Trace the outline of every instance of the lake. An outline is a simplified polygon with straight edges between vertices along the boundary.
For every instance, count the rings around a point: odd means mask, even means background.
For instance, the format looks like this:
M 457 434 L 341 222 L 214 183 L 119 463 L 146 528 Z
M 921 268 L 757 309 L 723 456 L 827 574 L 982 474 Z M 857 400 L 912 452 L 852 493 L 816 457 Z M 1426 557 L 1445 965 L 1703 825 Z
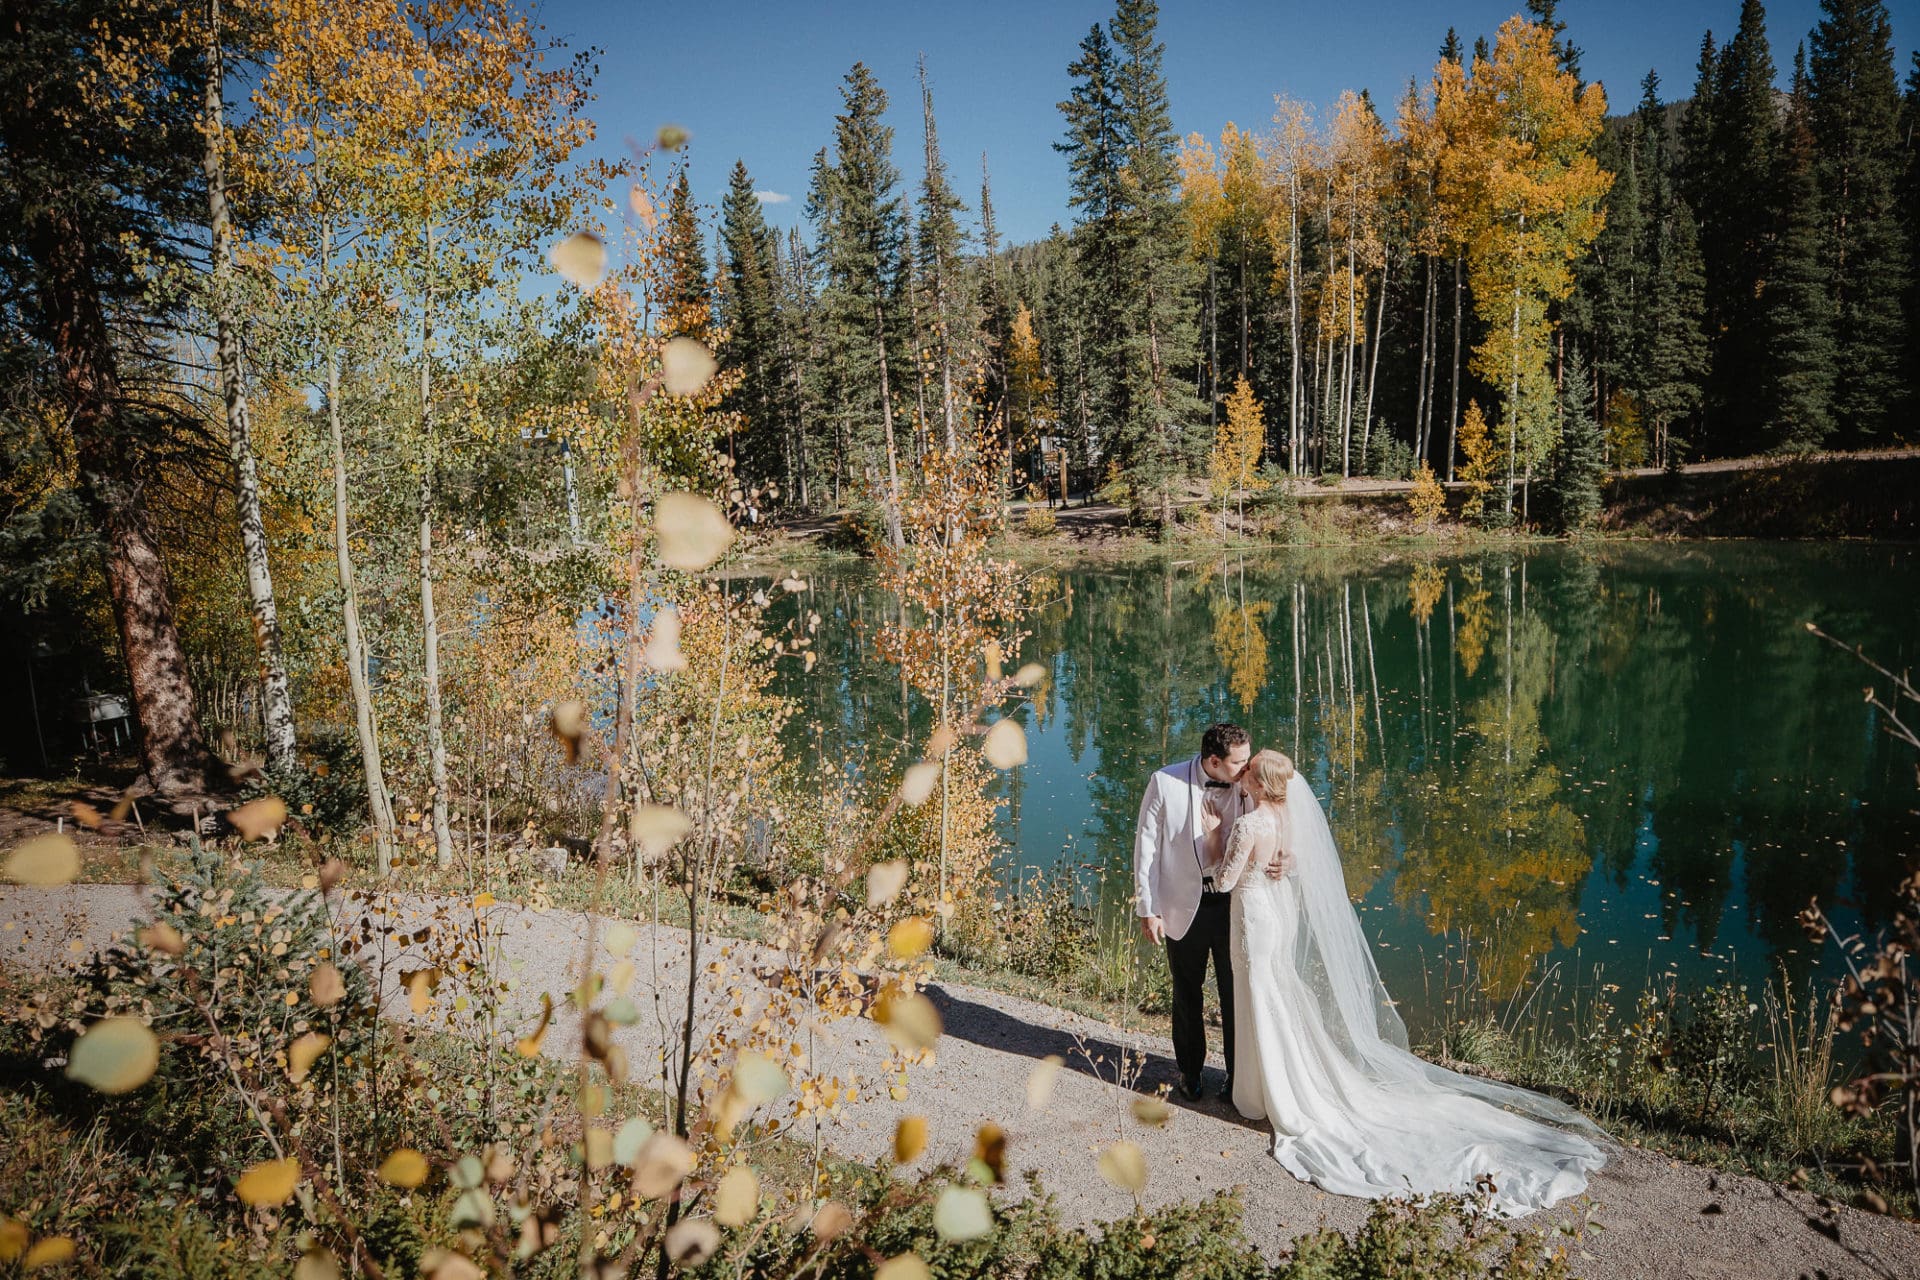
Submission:
M 1730 976 L 1758 988 L 1783 968 L 1800 983 L 1834 969 L 1838 957 L 1808 945 L 1794 918 L 1813 895 L 1868 925 L 1920 842 L 1914 761 L 1863 698 L 1869 669 L 1806 630 L 1810 621 L 1897 671 L 1913 665 L 1920 642 L 1920 550 L 1888 545 L 1712 543 L 1546 547 L 1430 560 L 1349 552 L 1160 561 L 1034 571 L 1032 633 L 1019 657 L 1047 664 L 1052 679 L 1025 708 L 1031 760 L 1004 780 L 1005 880 L 1060 863 L 1086 869 L 1080 883 L 1103 912 L 1127 912 L 1133 825 L 1143 781 L 1161 764 L 1193 755 L 1205 725 L 1228 718 L 1293 756 L 1325 806 L 1385 980 L 1419 1034 L 1449 982 L 1469 981 L 1513 1014 L 1541 989 L 1620 987 L 1612 1002 L 1626 1009 L 1648 984 L 1688 986 Z M 814 573 L 802 605 L 823 615 L 814 674 L 785 673 L 780 688 L 802 704 L 792 744 L 859 768 L 894 767 L 902 741 L 925 742 L 924 709 L 904 708 L 897 672 L 875 653 L 876 632 L 896 606 L 867 572 Z

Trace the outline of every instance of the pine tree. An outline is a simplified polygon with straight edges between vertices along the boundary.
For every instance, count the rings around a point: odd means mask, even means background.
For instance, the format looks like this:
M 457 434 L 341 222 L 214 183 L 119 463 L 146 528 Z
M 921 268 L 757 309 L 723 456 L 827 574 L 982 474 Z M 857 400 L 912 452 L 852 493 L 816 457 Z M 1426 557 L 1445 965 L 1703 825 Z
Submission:
M 816 219 L 825 280 L 821 308 L 828 358 L 832 365 L 833 395 L 844 408 L 847 444 L 870 451 L 876 435 L 882 451 L 881 498 L 889 545 L 902 547 L 900 462 L 894 411 L 895 381 L 910 365 L 900 359 L 906 228 L 891 151 L 893 130 L 882 122 L 888 97 L 864 63 L 854 64 L 842 90 L 844 110 L 836 119 L 833 160 L 819 163 L 809 207 Z
M 1837 364 L 1847 375 L 1834 385 L 1835 426 L 1852 442 L 1878 438 L 1902 421 L 1909 388 L 1903 385 L 1900 368 L 1907 321 L 1901 310 L 1910 265 L 1897 202 L 1902 148 L 1898 130 L 1900 106 L 1886 5 L 1875 0 L 1822 0 L 1823 19 L 1812 32 L 1808 62 L 1809 121 L 1816 153 L 1821 202 L 1827 222 L 1825 253 L 1835 312 L 1833 335 Z
M 1686 426 L 1702 408 L 1708 363 L 1703 267 L 1694 217 L 1679 188 L 1674 142 L 1658 92 L 1658 78 L 1650 72 L 1644 83 L 1640 113 L 1640 174 L 1646 234 L 1647 286 L 1636 322 L 1645 361 L 1629 384 L 1637 395 L 1640 415 L 1652 432 L 1655 459 L 1663 464 L 1678 460 L 1687 441 L 1674 428 Z
M 1549 467 L 1547 494 L 1551 515 L 1562 533 L 1584 533 L 1597 525 L 1602 506 L 1601 481 L 1604 473 L 1603 434 L 1595 415 L 1591 379 L 1583 358 L 1577 350 L 1569 358 L 1559 395 L 1560 433 Z
M 765 221 L 761 204 L 745 163 L 736 160 L 721 210 L 720 238 L 722 267 L 718 309 L 726 337 L 717 354 L 724 368 L 739 370 L 741 376 L 725 406 L 746 415 L 740 463 L 743 477 L 756 484 L 778 478 L 789 498 L 798 492 L 794 444 L 781 419 L 784 380 L 776 319 L 778 276 L 774 238 Z
M 1767 438 L 1774 449 L 1786 452 L 1809 452 L 1823 446 L 1834 426 L 1833 401 L 1836 385 L 1835 309 L 1826 257 L 1826 223 L 1817 179 L 1818 153 L 1811 126 L 1810 96 L 1804 48 L 1796 52 L 1793 90 L 1779 151 L 1775 184 L 1781 206 L 1781 219 L 1766 296 L 1769 347 L 1766 368 L 1768 423 Z
M 1535 22 L 1547 28 L 1554 42 L 1554 50 L 1561 69 L 1574 77 L 1577 81 L 1581 79 L 1580 65 L 1581 51 L 1565 36 L 1566 24 L 1557 19 L 1558 0 L 1527 0 L 1526 9 L 1532 15 Z
M 667 257 L 666 317 L 661 330 L 666 335 L 686 335 L 706 341 L 712 327 L 712 282 L 698 210 L 694 203 L 687 169 L 682 167 L 671 191 L 665 223 L 664 245 Z
M 923 102 L 924 164 L 915 247 L 920 273 L 921 310 L 931 319 L 930 341 L 940 383 L 940 413 L 946 450 L 957 448 L 960 386 L 958 346 L 973 329 L 957 273 L 965 242 L 957 215 L 966 208 L 952 188 L 938 144 L 931 92 L 923 56 L 918 67 Z
M 1117 58 L 1104 28 L 1096 23 L 1079 45 L 1079 56 L 1067 67 L 1075 82 L 1066 101 L 1059 104 L 1067 125 L 1067 139 L 1054 147 L 1068 157 L 1070 205 L 1079 215 L 1071 239 L 1077 284 L 1084 285 L 1084 308 L 1076 308 L 1078 336 L 1071 375 L 1060 379 L 1061 389 L 1080 401 L 1064 420 L 1085 423 L 1078 443 L 1085 452 L 1082 461 L 1096 464 L 1117 448 L 1115 423 L 1129 416 L 1122 336 L 1130 321 L 1125 308 L 1132 293 L 1123 254 L 1121 178 L 1125 148 L 1117 86 Z
M 1904 97 L 1900 135 L 1904 145 L 1903 194 L 1898 206 L 1905 212 L 1908 260 L 1906 384 L 1909 397 L 1920 393 L 1920 51 L 1915 51 Z
M 1707 286 L 1708 331 L 1716 336 L 1712 345 L 1706 446 L 1718 453 L 1740 453 L 1757 447 L 1762 413 L 1756 372 L 1765 356 L 1765 311 L 1758 299 L 1765 285 L 1770 235 L 1777 219 L 1769 193 L 1778 135 L 1774 66 L 1765 32 L 1765 15 L 1761 0 L 1743 0 L 1738 30 L 1713 61 L 1706 121 L 1688 127 L 1688 196 L 1698 219 Z

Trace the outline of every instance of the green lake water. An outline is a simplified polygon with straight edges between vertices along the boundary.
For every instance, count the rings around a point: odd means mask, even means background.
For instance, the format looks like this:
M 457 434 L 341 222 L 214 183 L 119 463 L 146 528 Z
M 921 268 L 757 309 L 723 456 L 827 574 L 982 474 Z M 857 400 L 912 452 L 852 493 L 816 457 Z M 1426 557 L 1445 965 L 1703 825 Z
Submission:
M 1837 957 L 1807 944 L 1794 918 L 1814 895 L 1865 928 L 1920 844 L 1914 762 L 1863 699 L 1869 670 L 1805 630 L 1810 621 L 1897 670 L 1914 665 L 1920 643 L 1920 549 L 1869 545 L 1719 543 L 1542 549 L 1430 560 L 1345 554 L 1162 561 L 1037 572 L 1033 633 L 1020 656 L 1049 666 L 1051 681 L 1019 715 L 1029 731 L 1030 762 L 1005 779 L 1005 881 L 1059 864 L 1076 869 L 1085 898 L 1109 914 L 1129 912 L 1131 841 L 1141 787 L 1155 767 L 1193 754 L 1206 724 L 1228 718 L 1294 756 L 1326 808 L 1385 980 L 1417 1030 L 1429 1023 L 1446 984 L 1469 982 L 1512 1013 L 1537 991 L 1606 991 L 1625 1010 L 1648 984 L 1689 986 L 1731 976 L 1757 990 L 1783 969 L 1799 984 L 1833 970 Z M 782 676 L 781 688 L 802 703 L 793 745 L 854 769 L 896 767 L 902 740 L 925 741 L 924 709 L 904 708 L 897 673 L 875 652 L 875 636 L 896 606 L 869 574 L 813 573 L 803 606 L 822 614 L 816 670 Z

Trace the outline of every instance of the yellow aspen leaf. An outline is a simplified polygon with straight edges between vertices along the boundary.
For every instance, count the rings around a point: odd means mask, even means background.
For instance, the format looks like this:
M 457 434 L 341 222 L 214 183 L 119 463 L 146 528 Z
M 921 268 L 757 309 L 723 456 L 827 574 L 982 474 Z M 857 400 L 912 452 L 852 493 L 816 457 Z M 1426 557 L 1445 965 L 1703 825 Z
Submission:
M 552 997 L 548 994 L 543 992 L 541 999 L 542 1008 L 540 1020 L 533 1032 L 516 1040 L 516 1051 L 522 1058 L 531 1058 L 538 1055 L 551 1020 L 553 1008 Z
M 1025 688 L 1033 688 L 1043 683 L 1047 676 L 1047 668 L 1038 663 L 1028 663 L 1019 668 L 1015 674 L 1014 679 L 1015 683 Z
M 425 1156 L 415 1149 L 403 1147 L 395 1150 L 384 1159 L 378 1168 L 377 1175 L 383 1183 L 403 1189 L 413 1189 L 424 1183 L 430 1171 L 430 1166 Z
M 69 1262 L 76 1256 L 76 1246 L 70 1238 L 63 1236 L 54 1236 L 41 1239 L 25 1252 L 20 1263 L 23 1271 L 32 1271 Z
M 1043 1110 L 1050 1104 L 1064 1060 L 1060 1055 L 1048 1055 L 1037 1063 L 1030 1073 L 1027 1085 L 1027 1102 L 1030 1109 Z
M 981 1166 L 992 1182 L 996 1183 L 1004 1182 L 1004 1167 L 1006 1136 L 1004 1128 L 995 1122 L 987 1120 L 977 1128 L 972 1160 Z
M 718 368 L 715 358 L 705 345 L 692 338 L 682 336 L 670 339 L 662 352 L 662 384 L 669 394 L 682 398 L 698 395 L 707 385 Z
M 759 1204 L 759 1183 L 755 1170 L 743 1164 L 730 1170 L 722 1177 L 715 1194 L 715 1221 L 722 1226 L 733 1228 L 745 1227 L 757 1215 Z
M 584 1135 L 584 1155 L 587 1168 L 597 1171 L 606 1167 L 613 1161 L 614 1143 L 614 1134 L 604 1126 L 594 1125 L 587 1128 Z
M 645 1199 L 659 1199 L 671 1194 L 692 1171 L 696 1162 L 695 1153 L 686 1142 L 673 1134 L 656 1132 L 643 1143 L 634 1163 L 633 1190 Z
M 656 140 L 659 147 L 669 152 L 677 151 L 686 145 L 690 138 L 690 133 L 685 127 L 675 124 L 665 124 L 659 129 Z
M 629 196 L 629 206 L 635 216 L 649 232 L 655 230 L 657 223 L 657 215 L 653 202 L 643 187 L 637 182 L 630 187 Z
M 406 972 L 402 977 L 402 984 L 408 993 L 411 1012 L 416 1016 L 424 1015 L 433 1004 L 433 995 L 441 975 L 436 967 Z
M 102 814 L 93 806 L 82 801 L 74 800 L 70 804 L 71 815 L 77 824 L 91 830 L 98 830 L 103 824 L 105 820 Z
M 235 1188 L 237 1196 L 247 1205 L 258 1208 L 278 1207 L 291 1198 L 300 1178 L 300 1168 L 297 1159 L 288 1158 L 261 1162 L 248 1169 L 239 1179 Z
M 647 643 L 642 653 L 642 661 L 649 669 L 663 673 L 684 670 L 688 664 L 680 646 L 681 622 L 677 609 L 669 604 L 656 610 L 650 629 Z
M 245 803 L 227 812 L 226 821 L 246 840 L 261 840 L 276 834 L 285 823 L 288 813 L 286 804 L 278 797 L 268 796 Z
M 81 864 L 77 845 L 70 837 L 59 834 L 48 834 L 29 839 L 8 852 L 4 868 L 6 878 L 18 884 L 50 887 L 70 883 L 78 876 Z
M 988 731 L 982 745 L 982 753 L 986 760 L 997 769 L 1008 770 L 1025 763 L 1028 758 L 1026 735 L 1019 722 L 1009 717 L 996 721 Z
M 630 924 L 623 922 L 615 922 L 608 929 L 606 937 L 606 947 L 610 954 L 616 957 L 627 956 L 639 939 L 638 930 Z
M 923 761 L 911 765 L 905 772 L 901 787 L 901 800 L 910 807 L 917 807 L 928 799 L 939 779 L 941 766 L 934 762 Z
M 642 803 L 636 805 L 630 824 L 630 835 L 647 857 L 660 857 L 692 830 L 692 823 L 684 813 L 675 807 Z
M 577 700 L 563 700 L 555 704 L 550 712 L 549 721 L 551 732 L 562 745 L 565 763 L 571 764 L 578 761 L 582 740 L 590 728 L 590 716 L 585 703 Z
M 836 1200 L 828 1200 L 817 1209 L 810 1220 L 809 1230 L 821 1243 L 829 1243 L 847 1232 L 854 1224 L 853 1216 L 844 1204 Z
M 737 534 L 718 506 L 707 498 L 687 492 L 668 492 L 657 499 L 654 509 L 658 559 L 669 567 L 696 572 L 705 569 L 723 555 Z
M 663 1240 L 664 1250 L 669 1260 L 677 1267 L 688 1268 L 697 1266 L 704 1262 L 718 1250 L 721 1240 L 718 1230 L 711 1220 L 690 1218 L 682 1220 L 667 1230 Z
M 1147 1166 L 1144 1154 L 1138 1145 L 1122 1139 L 1110 1145 L 1098 1156 L 1097 1167 L 1101 1177 L 1115 1187 L 1137 1195 L 1145 1188 L 1147 1177 Z
M 302 1254 L 294 1269 L 293 1280 L 340 1280 L 341 1273 L 338 1262 L 331 1252 L 319 1246 L 314 1246 Z
M 910 1163 L 925 1150 L 927 1143 L 927 1120 L 923 1115 L 907 1115 L 897 1121 L 894 1139 L 894 1157 L 896 1162 L 902 1164 Z
M 0 1220 L 0 1263 L 10 1263 L 19 1259 L 28 1248 L 31 1237 L 30 1231 L 26 1223 L 16 1218 L 9 1217 Z
M 300 1036 L 293 1041 L 288 1049 L 289 1077 L 295 1084 L 303 1081 L 320 1055 L 332 1044 L 332 1038 L 324 1033 L 310 1032 Z
M 909 878 L 909 862 L 901 859 L 874 864 L 867 873 L 867 902 L 869 907 L 881 908 L 891 903 L 903 890 Z
M 590 291 L 597 287 L 606 274 L 608 257 L 605 245 L 598 236 L 588 232 L 577 232 L 556 243 L 549 251 L 549 262 L 562 277 L 582 290 Z
M 1155 1128 L 1165 1127 L 1171 1116 L 1171 1109 L 1163 1098 L 1156 1096 L 1143 1096 L 1135 1098 L 1131 1105 L 1132 1114 L 1141 1124 Z
M 151 1078 L 158 1066 L 159 1044 L 152 1030 L 137 1018 L 120 1016 L 107 1018 L 90 1026 L 74 1044 L 66 1071 L 69 1077 L 105 1094 L 122 1094 L 138 1088 Z
M 886 1260 L 875 1269 L 874 1280 L 932 1280 L 932 1274 L 926 1263 L 916 1253 L 908 1252 Z
M 749 1106 L 757 1106 L 774 1100 L 786 1093 L 791 1084 L 788 1073 L 764 1054 L 754 1051 L 747 1051 L 739 1054 L 735 1061 L 733 1087 Z
M 925 917 L 913 916 L 897 922 L 890 930 L 888 936 L 888 949 L 895 958 L 903 960 L 913 959 L 927 950 L 934 938 L 933 926 Z
M 497 900 L 494 894 L 489 891 L 483 891 L 474 898 L 473 906 L 475 910 L 483 909 L 495 905 Z
M 177 957 L 184 953 L 185 947 L 184 939 L 176 927 L 165 921 L 158 921 L 139 930 L 136 935 L 137 941 L 146 949 L 165 955 Z
M 929 1050 L 936 1044 L 943 1030 L 941 1018 L 937 1010 L 925 996 L 916 994 L 903 997 L 883 997 L 873 1004 L 873 1019 L 884 1027 L 889 1041 L 898 1048 L 910 1051 Z
M 345 998 L 346 990 L 343 978 L 337 967 L 330 962 L 323 961 L 314 968 L 309 979 L 309 991 L 312 1002 L 317 1008 L 330 1008 Z

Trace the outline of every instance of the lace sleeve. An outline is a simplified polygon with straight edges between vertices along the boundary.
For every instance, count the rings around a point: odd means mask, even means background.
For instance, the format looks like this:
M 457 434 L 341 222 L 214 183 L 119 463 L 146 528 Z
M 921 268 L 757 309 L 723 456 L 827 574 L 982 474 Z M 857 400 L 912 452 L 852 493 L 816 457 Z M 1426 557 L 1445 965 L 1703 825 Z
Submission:
M 1234 825 L 1225 853 L 1222 867 L 1216 875 L 1216 887 L 1223 892 L 1229 891 L 1252 870 L 1260 835 L 1268 826 L 1260 814 L 1256 812 L 1242 816 Z

